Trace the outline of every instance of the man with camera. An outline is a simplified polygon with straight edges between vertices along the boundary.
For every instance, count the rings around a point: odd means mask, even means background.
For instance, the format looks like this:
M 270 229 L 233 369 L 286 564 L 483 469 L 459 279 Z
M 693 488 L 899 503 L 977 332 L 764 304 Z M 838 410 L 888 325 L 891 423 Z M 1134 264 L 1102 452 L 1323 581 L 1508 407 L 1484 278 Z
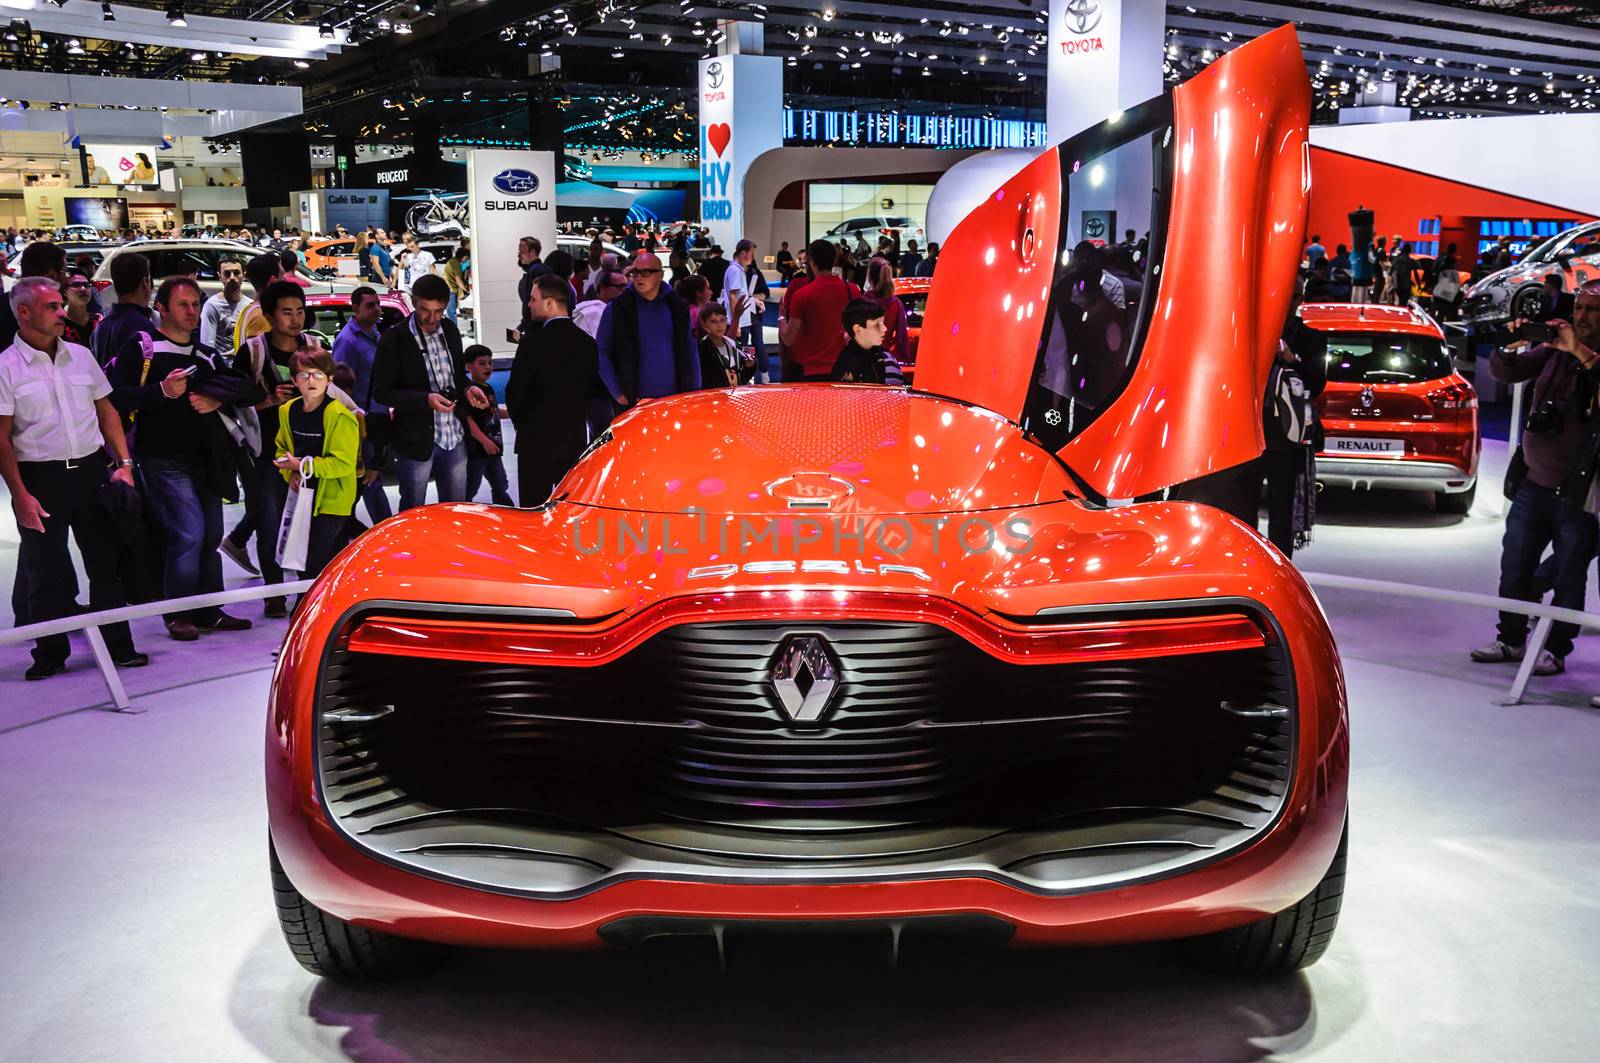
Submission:
M 1498 349 L 1491 359 L 1491 374 L 1503 383 L 1534 381 L 1520 448 L 1513 456 L 1505 487 L 1512 502 L 1505 524 L 1498 595 L 1515 600 L 1539 601 L 1539 581 L 1535 574 L 1546 546 L 1551 548 L 1552 605 L 1579 610 L 1583 609 L 1589 561 L 1593 558 L 1600 529 L 1589 497 L 1600 443 L 1600 420 L 1595 417 L 1600 376 L 1600 282 L 1588 284 L 1576 295 L 1572 319 L 1513 323 L 1521 341 Z M 1519 613 L 1500 613 L 1496 640 L 1471 651 L 1474 662 L 1518 661 L 1523 657 L 1529 618 Z M 1535 675 L 1554 675 L 1564 670 L 1564 657 L 1572 651 L 1577 625 L 1557 622 L 1533 669 Z

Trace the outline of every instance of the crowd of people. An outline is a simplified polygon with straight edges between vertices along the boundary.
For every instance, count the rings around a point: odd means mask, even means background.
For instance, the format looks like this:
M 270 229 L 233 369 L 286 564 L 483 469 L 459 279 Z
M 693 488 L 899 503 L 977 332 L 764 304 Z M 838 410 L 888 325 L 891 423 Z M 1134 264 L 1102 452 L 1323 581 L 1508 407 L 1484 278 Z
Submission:
M 590 442 L 619 414 L 641 401 L 688 391 L 785 380 L 900 383 L 906 311 L 892 290 L 896 263 L 878 256 L 863 264 L 866 289 L 839 273 L 837 245 L 818 240 L 803 251 L 780 300 L 777 357 L 769 364 L 761 327 L 771 295 L 753 241 L 741 240 L 727 259 L 720 248 L 668 286 L 661 258 L 641 243 L 630 255 L 606 253 L 597 233 L 589 256 L 544 251 L 536 237 L 521 241 L 523 319 L 505 397 L 494 395 L 490 349 L 466 343 L 449 313 L 459 293 L 447 277 L 429 269 L 409 278 L 410 315 L 383 330 L 379 283 L 352 291 L 348 318 L 329 350 L 307 329 L 306 300 L 292 247 L 264 248 L 249 261 L 224 266 L 221 290 L 208 298 L 190 275 L 153 279 L 148 258 L 134 251 L 115 255 L 109 264 L 111 306 L 100 308 L 86 268 L 54 241 L 31 241 L 19 258 L 19 278 L 0 307 L 0 472 L 9 488 L 22 542 L 11 604 L 18 625 L 51 620 L 83 608 L 68 542 L 78 543 L 93 611 L 222 591 L 224 559 L 271 585 L 316 575 L 346 543 L 394 513 L 384 478 L 397 484 L 400 511 L 424 504 L 430 483 L 439 502 L 475 499 L 486 480 L 494 503 L 512 505 L 501 416 L 515 425 L 518 499 L 523 506 L 541 506 Z M 214 606 L 166 614 L 166 632 L 178 642 L 250 628 L 253 621 Z M 26 678 L 43 679 L 64 670 L 70 647 L 64 635 L 37 640 Z M 108 649 L 119 668 L 145 665 L 126 623 L 103 628 Z M 264 601 L 266 619 L 288 616 L 287 595 Z M 230 530 L 223 521 L 226 503 L 242 503 L 242 516 Z

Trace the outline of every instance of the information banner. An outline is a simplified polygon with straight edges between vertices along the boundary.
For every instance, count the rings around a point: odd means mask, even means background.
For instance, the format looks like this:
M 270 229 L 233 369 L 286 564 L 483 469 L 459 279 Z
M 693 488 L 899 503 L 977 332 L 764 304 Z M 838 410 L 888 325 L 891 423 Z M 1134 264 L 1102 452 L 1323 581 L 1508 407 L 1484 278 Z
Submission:
M 469 223 L 472 240 L 473 289 L 471 297 L 479 342 L 500 353 L 515 348 L 506 331 L 518 327 L 523 313 L 517 291 L 523 272 L 517 262 L 519 240 L 526 235 L 537 238 L 546 256 L 557 248 L 555 154 L 547 151 L 484 149 L 468 153 Z
M 725 55 L 699 61 L 700 172 L 701 219 L 731 259 L 736 242 L 746 234 L 743 189 L 746 171 L 759 155 L 783 145 L 783 65 L 778 57 L 753 55 Z

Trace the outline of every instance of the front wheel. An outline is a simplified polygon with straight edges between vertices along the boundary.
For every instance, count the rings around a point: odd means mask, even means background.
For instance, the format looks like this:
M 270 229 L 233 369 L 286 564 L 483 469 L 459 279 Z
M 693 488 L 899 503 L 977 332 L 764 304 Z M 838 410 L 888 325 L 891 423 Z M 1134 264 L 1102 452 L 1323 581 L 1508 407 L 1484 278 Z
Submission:
M 1436 508 L 1438 512 L 1446 514 L 1463 515 L 1470 512 L 1474 503 L 1477 483 L 1475 482 L 1466 491 L 1456 493 L 1436 492 L 1435 496 Z
M 1232 975 L 1259 977 L 1279 975 L 1314 964 L 1329 947 L 1338 921 L 1344 889 L 1348 832 L 1347 821 L 1337 851 L 1327 872 L 1312 893 L 1287 910 L 1258 922 L 1179 942 L 1184 958 L 1201 969 Z
M 272 883 L 280 926 L 294 958 L 310 973 L 347 983 L 371 983 L 418 977 L 436 969 L 448 955 L 448 947 L 435 943 L 398 937 L 351 924 L 316 908 L 296 889 L 285 872 L 269 839 L 269 855 Z

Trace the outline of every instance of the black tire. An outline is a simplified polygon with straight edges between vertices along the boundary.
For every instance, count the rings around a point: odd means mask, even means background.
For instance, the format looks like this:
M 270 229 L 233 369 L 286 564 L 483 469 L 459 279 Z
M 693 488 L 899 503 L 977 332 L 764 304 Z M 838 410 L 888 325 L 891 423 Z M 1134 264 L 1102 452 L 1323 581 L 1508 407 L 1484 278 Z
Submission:
M 447 956 L 450 949 L 437 943 L 407 939 L 350 924 L 315 907 L 301 895 L 288 878 L 269 839 L 271 875 L 277 913 L 284 937 L 296 960 L 310 973 L 348 983 L 371 983 L 419 977 L 437 969 Z
M 1546 305 L 1543 284 L 1534 284 L 1526 286 L 1514 293 L 1509 303 L 1510 319 L 1522 318 L 1527 319 L 1536 318 Z
M 1312 893 L 1290 908 L 1270 918 L 1252 924 L 1179 942 L 1181 954 L 1193 965 L 1209 971 L 1240 976 L 1269 977 L 1308 967 L 1319 959 L 1328 948 L 1337 925 L 1344 891 L 1348 828 L 1346 823 L 1336 855 L 1324 876 Z
M 1456 493 L 1435 492 L 1436 511 L 1446 514 L 1463 515 L 1468 514 L 1474 504 L 1477 484 L 1475 483 L 1465 491 Z

